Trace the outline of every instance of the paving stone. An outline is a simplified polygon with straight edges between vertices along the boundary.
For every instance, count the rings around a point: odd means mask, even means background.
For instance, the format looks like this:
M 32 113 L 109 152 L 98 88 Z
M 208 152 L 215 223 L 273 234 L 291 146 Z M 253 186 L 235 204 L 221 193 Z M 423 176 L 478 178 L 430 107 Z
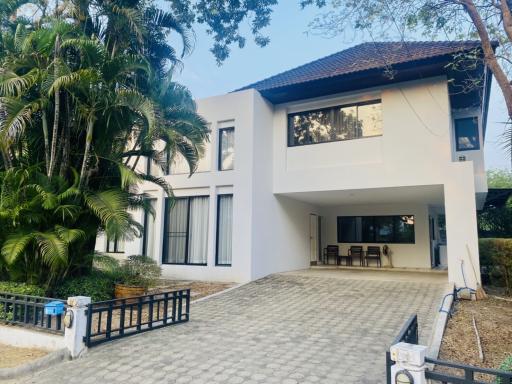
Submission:
M 187 323 L 168 327 L 104 344 L 90 349 L 83 358 L 59 364 L 24 380 L 19 383 L 40 383 L 63 384 L 68 383 L 68 376 L 62 373 L 72 371 L 77 383 L 135 383 L 139 384 L 166 383 L 210 384 L 216 382 L 231 384 L 244 384 L 281 383 L 285 384 L 328 383 L 385 383 L 385 351 L 411 313 L 418 313 L 420 328 L 420 341 L 427 342 L 445 285 L 425 281 L 417 282 L 334 278 L 327 276 L 278 274 L 251 283 L 212 298 L 191 305 L 191 320 Z

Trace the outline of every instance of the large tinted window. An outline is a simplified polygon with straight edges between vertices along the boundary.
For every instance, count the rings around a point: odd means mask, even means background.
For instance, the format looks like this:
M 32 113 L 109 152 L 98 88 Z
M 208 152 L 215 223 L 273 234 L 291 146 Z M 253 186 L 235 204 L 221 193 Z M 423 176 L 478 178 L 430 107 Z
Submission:
M 339 216 L 337 222 L 338 238 L 339 243 L 415 243 L 414 219 L 414 215 L 397 215 L 395 216 Z
M 479 141 L 478 118 L 474 117 L 455 119 L 455 125 L 456 143 L 457 151 L 472 150 L 478 150 L 480 147 Z
M 288 146 L 296 146 L 326 142 L 338 141 L 382 135 L 382 110 L 380 101 L 374 101 L 354 105 L 344 106 L 339 106 L 316 110 L 289 114 L 288 117 Z

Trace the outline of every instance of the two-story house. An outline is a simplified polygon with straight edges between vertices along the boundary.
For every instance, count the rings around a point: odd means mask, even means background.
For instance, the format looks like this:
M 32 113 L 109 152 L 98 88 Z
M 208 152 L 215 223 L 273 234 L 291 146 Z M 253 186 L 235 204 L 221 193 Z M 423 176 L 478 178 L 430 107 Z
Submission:
M 164 277 L 245 282 L 276 272 L 302 269 L 325 262 L 321 251 L 328 245 L 338 245 L 343 256 L 351 245 L 388 247 L 388 255 L 382 255 L 382 266 L 422 270 L 447 267 L 449 281 L 474 287 L 478 279 L 479 263 L 476 211 L 484 203 L 487 191 L 483 152 L 491 77 L 489 70 L 479 61 L 461 67 L 464 53 L 479 53 L 479 42 L 452 42 L 365 43 L 282 73 L 227 94 L 198 100 L 198 111 L 211 125 L 211 140 L 195 174 L 189 178 L 187 165 L 178 158 L 165 176 L 177 198 L 172 208 L 161 189 L 147 183 L 141 188 L 151 197 L 156 216 L 135 212 L 136 216 L 145 227 L 144 237 L 123 244 L 98 238 L 96 250 L 129 254 L 145 253 L 162 263 Z

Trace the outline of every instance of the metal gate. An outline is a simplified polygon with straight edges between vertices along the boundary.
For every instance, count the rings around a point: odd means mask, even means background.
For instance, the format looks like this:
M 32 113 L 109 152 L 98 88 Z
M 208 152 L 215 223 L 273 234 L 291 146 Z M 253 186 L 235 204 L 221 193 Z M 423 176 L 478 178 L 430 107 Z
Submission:
M 431 358 L 426 357 L 425 362 L 431 365 L 432 369 L 428 369 L 425 373 L 425 377 L 430 380 L 430 384 L 439 383 L 446 384 L 450 383 L 457 384 L 512 384 L 512 372 L 508 372 L 499 370 L 479 367 Z M 400 342 L 404 342 L 414 344 L 418 344 L 418 326 L 417 315 L 413 315 L 405 324 L 393 344 Z M 386 353 L 386 363 L 387 383 L 391 384 L 391 367 L 394 363 L 391 359 L 389 349 Z
M 136 334 L 171 325 L 189 321 L 190 301 L 190 289 L 166 292 L 130 298 L 109 300 L 89 304 L 87 308 L 87 324 L 84 342 L 89 347 L 105 342 Z

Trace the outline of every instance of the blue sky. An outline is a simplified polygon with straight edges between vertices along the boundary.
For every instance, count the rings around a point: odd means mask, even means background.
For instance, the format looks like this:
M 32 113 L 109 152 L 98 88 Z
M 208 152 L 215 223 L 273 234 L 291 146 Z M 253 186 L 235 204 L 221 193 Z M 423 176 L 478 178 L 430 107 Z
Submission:
M 256 47 L 247 33 L 247 43 L 244 49 L 233 48 L 230 56 L 222 66 L 217 66 L 214 58 L 209 50 L 212 44 L 212 38 L 206 34 L 205 29 L 200 26 L 195 26 L 196 42 L 194 52 L 184 59 L 184 69 L 175 79 L 189 87 L 196 99 L 225 93 L 283 71 L 341 50 L 362 42 L 362 37 L 350 33 L 342 37 L 328 38 L 311 32 L 307 25 L 318 14 L 318 10 L 313 8 L 300 10 L 297 0 L 280 1 L 273 14 L 271 25 L 264 31 L 271 37 L 271 43 L 265 48 Z M 500 93 L 493 82 L 493 87 L 488 120 L 488 126 L 485 146 L 486 168 L 510 168 L 510 159 L 502 147 L 500 141 L 507 115 L 505 106 Z

